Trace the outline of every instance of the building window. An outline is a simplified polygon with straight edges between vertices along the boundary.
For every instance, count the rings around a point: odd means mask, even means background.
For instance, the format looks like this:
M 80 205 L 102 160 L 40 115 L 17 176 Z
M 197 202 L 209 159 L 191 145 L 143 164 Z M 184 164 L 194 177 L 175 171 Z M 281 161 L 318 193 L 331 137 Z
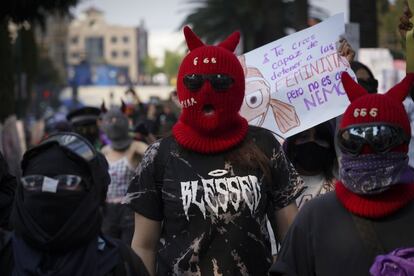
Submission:
M 103 37 L 87 37 L 85 40 L 85 44 L 86 58 L 88 62 L 93 63 L 97 63 L 101 62 L 104 56 L 104 42 Z
M 93 19 L 92 18 L 89 22 L 89 26 L 92 27 L 94 27 L 96 23 L 97 22 Z
M 129 37 L 125 36 L 123 36 L 123 41 L 124 43 L 128 43 L 129 41 Z
M 117 37 L 113 36 L 112 38 L 111 36 L 111 42 L 115 44 L 116 42 L 117 44 Z
M 123 56 L 125 57 L 129 57 L 130 53 L 128 50 L 124 50 L 123 52 Z
M 112 58 L 117 58 L 118 54 L 116 51 L 112 51 L 111 54 Z
M 79 39 L 77 38 L 79 37 L 75 36 L 71 38 L 71 43 L 73 44 L 77 44 Z

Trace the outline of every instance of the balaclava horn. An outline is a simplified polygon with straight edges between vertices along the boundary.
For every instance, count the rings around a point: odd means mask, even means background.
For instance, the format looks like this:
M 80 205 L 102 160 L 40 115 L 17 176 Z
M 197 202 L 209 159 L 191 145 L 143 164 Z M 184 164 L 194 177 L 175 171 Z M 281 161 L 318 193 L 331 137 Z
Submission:
M 217 46 L 206 45 L 193 33 L 189 27 L 184 27 L 185 38 L 190 51 L 183 60 L 179 69 L 177 84 L 178 97 L 182 107 L 182 112 L 178 121 L 173 128 L 173 134 L 180 145 L 187 149 L 202 153 L 215 153 L 224 151 L 240 143 L 246 135 L 248 127 L 247 121 L 239 115 L 239 111 L 244 97 L 245 87 L 244 73 L 242 67 L 235 54 L 233 53 L 239 41 L 240 36 L 239 32 L 235 32 Z M 191 74 L 202 75 L 222 74 L 230 76 L 234 81 L 228 89 L 218 91 L 214 89 L 209 80 L 204 80 L 202 87 L 194 91 L 188 89 L 184 83 L 184 77 Z

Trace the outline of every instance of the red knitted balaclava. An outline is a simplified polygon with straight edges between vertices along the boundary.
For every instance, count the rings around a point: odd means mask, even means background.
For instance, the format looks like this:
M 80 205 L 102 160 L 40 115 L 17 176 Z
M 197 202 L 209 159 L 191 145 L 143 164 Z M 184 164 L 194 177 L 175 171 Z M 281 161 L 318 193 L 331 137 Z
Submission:
M 178 121 L 173 128 L 173 134 L 179 144 L 185 148 L 202 153 L 215 153 L 225 151 L 240 143 L 246 135 L 248 126 L 247 121 L 238 114 L 244 97 L 245 87 L 244 73 L 241 65 L 234 53 L 233 53 L 239 41 L 240 36 L 239 32 L 235 32 L 217 46 L 205 45 L 192 31 L 189 27 L 184 27 L 185 38 L 190 51 L 183 60 L 180 66 L 177 79 L 177 89 L 178 97 L 182 107 L 182 112 Z M 212 76 L 223 75 L 232 78 L 232 84 L 225 89 L 215 89 L 208 77 Z M 185 77 L 193 75 L 206 77 L 199 89 L 190 89 L 185 84 Z
M 408 93 L 414 79 L 414 74 L 408 74 L 406 78 L 392 88 L 386 94 L 370 94 L 361 86 L 354 81 L 347 73 L 342 73 L 342 82 L 345 90 L 351 103 L 346 110 L 341 121 L 339 129 L 343 129 L 350 126 L 369 124 L 389 124 L 396 125 L 402 128 L 405 134 L 411 137 L 411 131 L 409 119 L 402 103 Z M 345 156 L 341 158 L 341 169 L 340 176 L 342 181 L 337 182 L 335 191 L 338 199 L 349 212 L 360 216 L 374 218 L 379 218 L 392 214 L 410 202 L 414 199 L 414 185 L 407 183 L 394 183 L 385 190 L 376 194 L 363 194 L 357 193 L 347 184 L 350 177 L 359 184 L 363 179 L 356 176 L 343 169 Z M 348 166 L 354 166 L 359 169 L 371 172 L 373 168 L 368 168 L 367 159 L 362 158 L 374 153 L 370 146 L 365 145 L 359 156 L 352 159 L 354 163 L 347 162 Z M 400 153 L 404 155 L 408 152 L 408 142 L 396 146 L 390 150 L 390 153 Z M 378 159 L 378 168 L 384 164 L 391 154 L 386 153 L 378 156 L 385 159 L 382 161 Z M 408 163 L 408 156 L 405 161 Z M 389 165 L 388 169 L 393 168 Z

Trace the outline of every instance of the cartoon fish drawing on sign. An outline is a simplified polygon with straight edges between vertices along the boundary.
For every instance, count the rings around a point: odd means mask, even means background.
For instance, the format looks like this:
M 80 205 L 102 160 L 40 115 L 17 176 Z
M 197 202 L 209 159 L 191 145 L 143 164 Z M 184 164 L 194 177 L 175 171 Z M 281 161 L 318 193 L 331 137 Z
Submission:
M 246 64 L 244 55 L 238 57 L 244 71 L 246 82 L 245 97 L 241 109 L 241 113 L 251 125 L 262 126 L 269 108 L 271 108 L 277 125 L 281 132 L 285 133 L 291 129 L 299 126 L 300 122 L 294 106 L 291 105 L 279 100 L 271 98 L 271 91 L 270 86 L 258 68 L 252 67 L 248 67 Z

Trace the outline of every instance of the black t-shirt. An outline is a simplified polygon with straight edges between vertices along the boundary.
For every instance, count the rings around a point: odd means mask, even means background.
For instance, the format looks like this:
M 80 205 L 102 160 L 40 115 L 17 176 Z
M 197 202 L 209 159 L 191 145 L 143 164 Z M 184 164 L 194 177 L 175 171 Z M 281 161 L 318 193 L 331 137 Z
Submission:
M 286 236 L 276 263 L 272 266 L 271 275 L 326 276 L 350 276 L 368 276 L 370 267 L 374 263 L 375 255 L 371 246 L 367 246 L 367 241 L 363 241 L 351 215 L 338 200 L 334 192 L 330 192 L 308 202 L 300 211 Z M 386 254 L 398 248 L 409 247 L 414 247 L 414 204 L 410 203 L 409 205 L 389 216 L 379 219 L 369 220 Z
M 247 139 L 252 139 L 269 159 L 270 178 L 264 176 L 260 169 L 243 169 L 228 161 L 229 152 L 207 155 L 181 149 L 172 136 L 164 139 L 170 139 L 167 149 L 159 144 L 169 142 L 160 140 L 149 147 L 138 169 L 136 176 L 131 182 L 126 199 L 134 211 L 152 220 L 163 221 L 161 240 L 157 258 L 157 275 L 179 275 L 191 272 L 205 275 L 265 275 L 272 263 L 269 238 L 266 226 L 266 215 L 292 203 L 302 190 L 303 182 L 285 156 L 278 142 L 270 132 L 262 128 L 250 127 Z M 159 159 L 162 155 L 167 156 L 161 165 Z M 230 151 L 238 151 L 238 146 Z

